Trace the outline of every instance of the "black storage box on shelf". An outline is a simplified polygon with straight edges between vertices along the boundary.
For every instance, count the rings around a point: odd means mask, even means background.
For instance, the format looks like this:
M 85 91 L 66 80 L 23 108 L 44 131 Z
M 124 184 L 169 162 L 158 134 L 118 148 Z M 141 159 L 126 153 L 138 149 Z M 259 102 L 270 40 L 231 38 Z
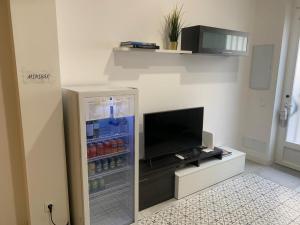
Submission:
M 181 49 L 191 51 L 194 53 L 201 53 L 223 55 L 246 55 L 247 51 L 248 41 L 248 33 L 244 32 L 224 29 L 212 27 L 197 25 L 198 26 L 186 27 L 182 29 L 181 40 Z

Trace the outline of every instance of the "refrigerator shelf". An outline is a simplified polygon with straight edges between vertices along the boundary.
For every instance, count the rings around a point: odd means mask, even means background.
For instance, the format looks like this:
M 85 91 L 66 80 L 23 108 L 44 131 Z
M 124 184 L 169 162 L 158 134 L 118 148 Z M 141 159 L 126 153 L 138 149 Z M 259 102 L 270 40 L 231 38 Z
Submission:
M 118 156 L 130 153 L 130 151 L 131 150 L 127 149 L 124 151 L 119 152 L 103 155 L 99 156 L 91 158 L 92 159 L 88 159 L 88 162 L 93 162 L 98 160 L 112 157 L 117 156 Z
M 93 180 L 99 178 L 113 174 L 126 171 L 131 169 L 131 167 L 129 166 L 124 166 L 126 167 L 122 167 L 120 168 L 114 169 L 99 173 L 89 177 L 89 180 Z
M 90 199 L 91 224 L 100 225 L 127 225 L 133 223 L 132 216 L 133 212 L 129 210 L 128 205 L 132 204 L 133 199 L 130 199 L 130 189 L 126 188 L 118 191 L 114 193 L 101 198 Z
M 111 209 L 112 210 L 99 211 L 101 210 L 96 211 L 95 213 L 91 215 L 91 224 L 96 225 L 126 225 L 133 224 L 134 220 L 133 221 L 133 216 L 127 208 L 128 208 L 125 204 L 119 205 L 115 203 L 110 205 Z
M 118 201 L 124 198 L 127 198 L 126 193 L 127 195 L 130 191 L 130 190 L 129 186 L 123 187 L 122 185 L 121 189 L 114 191 L 110 193 L 105 194 L 107 195 L 100 196 L 96 198 L 90 198 L 90 204 L 93 205 L 97 204 L 97 202 L 104 202 L 102 201 L 111 199 L 109 200 L 115 199 L 113 200 L 118 200 Z
M 109 186 L 112 186 L 107 188 L 103 190 L 102 190 L 92 193 L 89 194 L 89 198 L 91 199 L 103 197 L 108 194 L 110 194 L 114 192 L 119 191 L 119 189 L 123 189 L 130 186 L 130 183 L 128 182 L 124 183 L 123 183 L 116 186 L 112 185 Z
M 113 139 L 125 137 L 129 136 L 129 133 L 120 133 L 122 134 L 117 134 L 106 136 L 96 138 L 88 139 L 87 140 L 87 144 L 91 144 L 92 143 L 104 141 Z

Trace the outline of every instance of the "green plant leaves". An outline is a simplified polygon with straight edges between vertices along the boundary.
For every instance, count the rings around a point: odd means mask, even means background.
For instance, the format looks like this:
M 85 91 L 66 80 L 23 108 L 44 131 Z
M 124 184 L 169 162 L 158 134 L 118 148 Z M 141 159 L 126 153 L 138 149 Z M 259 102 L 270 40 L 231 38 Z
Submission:
M 182 10 L 183 6 L 180 7 L 176 6 L 174 10 L 170 12 L 170 14 L 165 17 L 166 28 L 170 42 L 177 42 L 183 26 L 182 19 Z

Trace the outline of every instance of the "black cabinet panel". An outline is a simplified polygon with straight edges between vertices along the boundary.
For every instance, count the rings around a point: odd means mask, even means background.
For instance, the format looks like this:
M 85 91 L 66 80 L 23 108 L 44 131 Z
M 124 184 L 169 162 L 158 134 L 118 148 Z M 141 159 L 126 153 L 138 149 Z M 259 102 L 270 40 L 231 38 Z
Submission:
M 215 157 L 221 159 L 222 159 L 222 150 L 217 149 L 208 153 L 199 151 L 199 152 L 191 157 L 184 160 L 179 159 L 173 155 L 161 157 L 151 161 L 140 160 L 139 165 L 139 211 L 149 207 L 167 200 L 174 198 L 175 184 L 175 170 L 189 164 L 199 165 L 203 159 L 204 160 Z
M 175 178 L 174 171 L 175 170 L 170 170 L 168 171 L 162 172 L 158 174 L 156 174 L 140 180 L 139 184 L 139 210 L 142 210 L 149 207 L 162 202 L 170 199 L 174 197 Z

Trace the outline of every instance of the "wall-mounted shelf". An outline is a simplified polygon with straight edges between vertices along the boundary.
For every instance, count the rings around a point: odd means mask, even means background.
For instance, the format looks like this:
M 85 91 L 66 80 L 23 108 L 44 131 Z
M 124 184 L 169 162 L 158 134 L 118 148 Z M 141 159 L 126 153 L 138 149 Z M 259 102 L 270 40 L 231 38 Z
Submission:
M 120 47 L 113 48 L 113 51 L 122 52 L 149 52 L 160 53 L 177 54 L 192 54 L 192 51 L 176 50 L 159 49 L 143 49 L 135 48 L 121 47 Z

